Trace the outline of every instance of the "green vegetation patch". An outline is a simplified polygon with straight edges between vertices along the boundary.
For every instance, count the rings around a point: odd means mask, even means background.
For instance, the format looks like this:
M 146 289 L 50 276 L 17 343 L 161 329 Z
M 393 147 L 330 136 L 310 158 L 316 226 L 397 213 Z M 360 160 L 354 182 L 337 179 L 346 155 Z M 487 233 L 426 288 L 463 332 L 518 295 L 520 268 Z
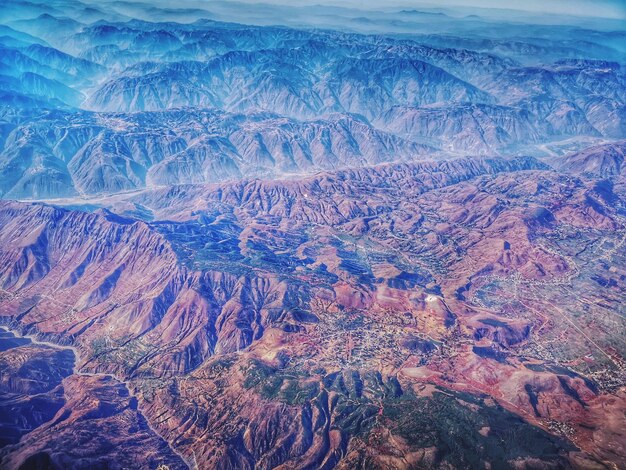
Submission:
M 387 419 L 387 425 L 393 433 L 401 436 L 414 448 L 436 447 L 438 462 L 445 462 L 455 468 L 482 468 L 485 462 L 490 462 L 493 468 L 509 468 L 512 460 L 523 458 L 535 458 L 559 466 L 565 465 L 564 452 L 575 450 L 574 446 L 568 442 L 553 436 L 521 419 L 498 405 L 489 405 L 481 398 L 466 393 L 448 392 L 436 392 L 430 397 L 418 397 L 408 394 L 384 402 L 383 417 Z

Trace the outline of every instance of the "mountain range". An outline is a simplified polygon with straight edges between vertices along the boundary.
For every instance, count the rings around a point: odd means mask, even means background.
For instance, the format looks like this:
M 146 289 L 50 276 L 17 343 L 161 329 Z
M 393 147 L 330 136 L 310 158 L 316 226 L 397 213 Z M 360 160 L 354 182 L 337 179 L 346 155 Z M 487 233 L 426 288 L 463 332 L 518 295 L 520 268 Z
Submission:
M 450 6 L 330 5 L 184 0 L 175 4 L 159 1 L 4 0 L 0 6 L 0 466 L 5 469 L 463 469 L 613 469 L 626 467 L 626 311 L 626 178 L 626 32 L 621 19 L 533 14 L 504 1 L 503 8 Z

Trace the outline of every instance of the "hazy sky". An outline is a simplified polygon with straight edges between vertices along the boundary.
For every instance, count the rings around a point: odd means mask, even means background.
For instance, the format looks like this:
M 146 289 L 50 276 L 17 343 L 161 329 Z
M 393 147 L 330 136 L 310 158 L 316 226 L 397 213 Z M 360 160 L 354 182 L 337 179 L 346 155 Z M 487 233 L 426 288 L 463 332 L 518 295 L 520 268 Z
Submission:
M 295 5 L 323 4 L 328 5 L 360 7 L 370 9 L 387 9 L 394 6 L 403 7 L 443 7 L 456 6 L 486 8 L 497 8 L 519 10 L 537 13 L 564 14 L 579 16 L 585 16 L 604 17 L 618 19 L 626 19 L 626 0 L 448 0 L 437 2 L 432 0 L 428 1 L 414 0 L 243 0 L 258 3 L 275 3 Z

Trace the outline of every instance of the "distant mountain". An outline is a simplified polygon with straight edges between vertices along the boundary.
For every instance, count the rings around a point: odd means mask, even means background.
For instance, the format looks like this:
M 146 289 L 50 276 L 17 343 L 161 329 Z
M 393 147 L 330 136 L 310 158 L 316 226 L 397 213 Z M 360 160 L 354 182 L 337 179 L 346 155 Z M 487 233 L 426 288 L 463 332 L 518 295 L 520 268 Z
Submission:
M 215 111 L 192 111 L 182 109 L 168 112 L 138 113 L 132 115 L 52 112 L 15 126 L 7 134 L 0 160 L 1 190 L 5 197 L 41 198 L 79 194 L 109 193 L 155 185 L 210 182 L 247 176 L 288 175 L 330 169 L 369 165 L 391 161 L 419 159 L 436 152 L 433 148 L 408 141 L 372 128 L 368 123 L 348 115 L 335 115 L 312 121 L 298 121 L 267 113 L 241 115 Z
M 395 38 L 322 30 L 306 30 L 272 26 L 248 26 L 198 18 L 191 23 L 162 23 L 135 19 L 120 21 L 112 17 L 85 24 L 75 18 L 79 10 L 64 8 L 65 16 L 45 13 L 36 21 L 56 47 L 34 43 L 34 36 L 7 28 L 0 64 L 0 74 L 5 75 L 3 91 L 30 99 L 12 101 L 27 108 L 34 99 L 52 109 L 59 105 L 101 112 L 132 113 L 186 108 L 217 108 L 233 113 L 249 114 L 269 112 L 298 120 L 316 120 L 334 113 L 353 114 L 355 120 L 364 119 L 377 128 L 413 143 L 432 146 L 459 155 L 543 154 L 539 147 L 546 142 L 580 136 L 617 139 L 623 136 L 626 124 L 625 67 L 618 62 L 566 56 L 548 63 L 527 66 L 512 57 L 452 47 L 433 47 L 402 36 Z M 196 164 L 182 171 L 196 175 L 172 178 L 168 169 L 153 169 L 155 181 L 201 181 Z M 123 178 L 110 187 L 130 188 L 147 179 L 139 169 L 129 169 Z M 238 177 L 240 169 L 224 160 L 223 177 Z M 37 27 L 22 21 L 10 24 L 37 35 Z M 165 168 L 189 166 L 181 161 L 163 164 Z M 212 152 L 230 153 L 217 145 Z M 63 155 L 62 161 L 72 161 L 73 155 Z M 99 10 L 90 13 L 95 18 L 103 12 Z
M 93 93 L 86 104 L 88 108 L 100 111 L 132 111 L 159 110 L 188 105 L 204 107 L 218 106 L 231 111 L 272 110 L 296 118 L 308 118 L 328 112 L 353 112 L 371 118 L 392 106 L 400 104 L 417 106 L 440 101 L 452 100 L 456 101 L 491 100 L 486 94 L 440 69 L 424 62 L 401 59 L 344 59 L 327 65 L 321 70 L 310 69 L 281 51 L 260 51 L 256 52 L 230 52 L 206 62 L 179 62 L 163 64 L 140 64 L 124 71 L 120 77 L 111 79 Z
M 59 47 L 63 47 L 64 40 L 70 35 L 79 31 L 86 25 L 71 18 L 59 14 L 55 15 L 48 13 L 44 13 L 35 18 L 22 19 L 8 22 L 8 25 L 13 28 L 27 33 L 34 36 L 42 38 L 54 46 Z
M 548 135 L 565 134 L 566 130 L 558 128 L 554 130 L 544 122 L 538 122 L 534 114 L 524 109 L 483 104 L 460 104 L 420 107 L 393 107 L 374 122 L 376 126 L 408 138 L 432 143 L 438 147 L 454 152 L 466 152 L 479 155 L 495 155 L 507 147 L 513 147 L 517 144 L 539 142 Z
M 35 73 L 25 72 L 15 79 L 13 87 L 9 85 L 8 89 L 12 89 L 30 95 L 42 97 L 46 97 L 53 100 L 58 100 L 72 106 L 79 106 L 85 97 L 81 93 L 71 88 L 56 80 L 46 78 Z
M 34 44 L 26 48 L 20 49 L 23 54 L 38 62 L 65 73 L 70 76 L 76 77 L 78 83 L 88 77 L 88 81 L 92 80 L 97 76 L 105 74 L 105 69 L 97 64 L 84 59 L 74 57 L 51 47 L 46 47 L 38 44 Z

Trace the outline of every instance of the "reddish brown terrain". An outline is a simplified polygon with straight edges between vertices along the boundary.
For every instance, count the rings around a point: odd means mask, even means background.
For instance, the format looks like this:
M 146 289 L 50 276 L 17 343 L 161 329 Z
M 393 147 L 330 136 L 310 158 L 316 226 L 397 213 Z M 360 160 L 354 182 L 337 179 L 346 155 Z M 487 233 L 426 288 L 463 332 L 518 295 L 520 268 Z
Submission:
M 463 470 L 626 469 L 626 13 L 620 1 L 371 0 L 0 0 L 0 470 Z
M 102 446 L 110 446 L 106 461 L 125 462 L 139 446 L 143 452 L 140 466 L 150 467 L 150 462 L 205 468 L 411 468 L 480 466 L 618 468 L 626 464 L 624 367 L 625 197 L 623 180 L 596 180 L 554 171 L 534 159 L 468 159 L 435 163 L 399 164 L 321 174 L 296 181 L 247 180 L 213 186 L 187 186 L 115 196 L 99 202 L 109 207 L 91 213 L 35 203 L 3 202 L 0 211 L 2 323 L 22 333 L 76 348 L 75 371 L 50 381 L 45 393 L 54 409 L 35 430 L 1 452 L 9 468 L 26 459 L 44 459 L 62 467 L 78 446 L 83 463 L 96 466 Z M 11 369 L 45 352 L 58 355 L 58 350 L 22 345 L 1 354 Z M 8 380 L 6 393 L 18 394 L 20 404 L 34 392 Z M 93 437 L 94 427 L 111 429 L 106 442 Z

